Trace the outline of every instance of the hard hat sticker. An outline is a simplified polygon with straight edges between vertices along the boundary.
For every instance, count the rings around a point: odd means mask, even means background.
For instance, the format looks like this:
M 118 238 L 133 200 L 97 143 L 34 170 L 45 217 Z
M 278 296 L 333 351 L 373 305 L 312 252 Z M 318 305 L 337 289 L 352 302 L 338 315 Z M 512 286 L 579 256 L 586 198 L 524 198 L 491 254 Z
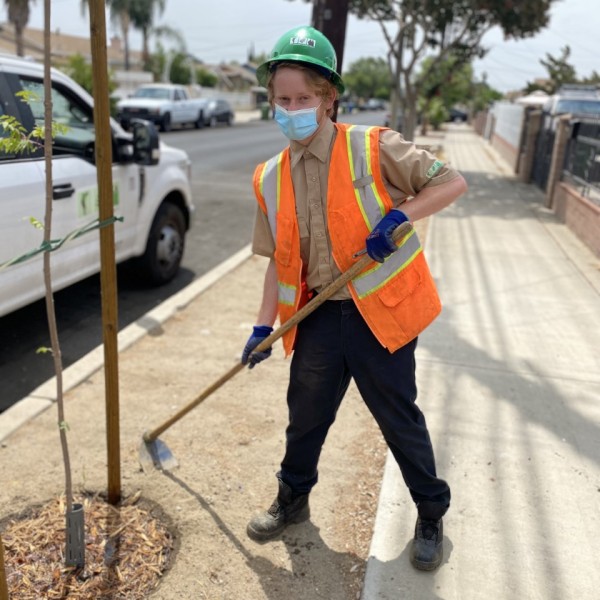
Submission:
M 295 36 L 290 39 L 290 45 L 300 45 L 314 47 L 316 46 L 316 40 L 314 39 L 303 37 Z

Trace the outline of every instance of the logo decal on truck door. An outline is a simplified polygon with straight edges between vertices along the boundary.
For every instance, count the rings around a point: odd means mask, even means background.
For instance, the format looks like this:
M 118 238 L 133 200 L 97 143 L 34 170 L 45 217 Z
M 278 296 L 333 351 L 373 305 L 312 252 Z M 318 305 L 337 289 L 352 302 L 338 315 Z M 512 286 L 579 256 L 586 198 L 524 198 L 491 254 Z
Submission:
M 99 210 L 99 196 L 97 187 L 92 187 L 79 192 L 77 200 L 77 211 L 78 217 L 83 217 L 98 214 Z M 113 183 L 113 206 L 119 206 L 119 188 L 117 183 Z

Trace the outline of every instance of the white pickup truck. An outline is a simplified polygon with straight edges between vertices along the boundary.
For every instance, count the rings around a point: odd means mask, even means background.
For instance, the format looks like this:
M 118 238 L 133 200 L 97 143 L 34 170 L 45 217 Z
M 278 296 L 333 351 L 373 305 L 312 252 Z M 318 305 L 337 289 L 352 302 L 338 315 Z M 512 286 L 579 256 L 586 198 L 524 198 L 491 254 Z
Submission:
M 207 100 L 203 98 L 192 97 L 186 87 L 181 85 L 156 83 L 139 86 L 132 96 L 117 103 L 118 118 L 122 126 L 127 129 L 131 120 L 137 118 L 151 121 L 158 125 L 162 131 L 170 131 L 173 125 L 192 125 L 198 129 L 202 128 L 206 121 Z
M 178 271 L 193 210 L 190 181 L 190 160 L 185 152 L 160 143 L 154 124 L 142 121 L 132 123 L 132 133 L 126 133 L 116 121 L 111 120 L 113 165 L 114 213 L 123 220 L 114 223 L 117 262 L 132 259 L 138 263 L 136 270 L 151 283 L 159 285 L 169 282 Z M 43 233 L 29 222 L 32 217 L 43 223 L 45 211 L 45 168 L 42 148 L 27 153 L 9 154 L 0 152 L 0 317 L 44 296 L 42 253 L 31 253 L 42 245 Z M 55 137 L 53 144 L 53 206 L 52 239 L 60 239 L 98 219 L 98 196 L 92 97 L 70 78 L 56 70 L 52 70 L 53 121 L 67 125 L 66 130 Z M 31 61 L 0 54 L 0 115 L 14 116 L 28 131 L 43 123 L 44 115 L 43 65 Z M 59 290 L 100 270 L 99 233 L 95 230 L 70 240 L 52 253 L 53 289 Z M 18 94 L 24 91 L 30 93 L 28 102 L 22 101 Z M 0 137 L 7 134 L 4 128 L 0 126 Z M 33 254 L 33 258 L 22 259 L 29 254 Z

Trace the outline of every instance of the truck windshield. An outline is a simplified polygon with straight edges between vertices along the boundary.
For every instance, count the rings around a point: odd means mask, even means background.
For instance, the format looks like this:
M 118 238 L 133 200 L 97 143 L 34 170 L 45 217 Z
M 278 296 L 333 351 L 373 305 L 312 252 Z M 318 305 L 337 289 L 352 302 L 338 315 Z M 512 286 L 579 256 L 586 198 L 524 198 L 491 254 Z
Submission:
M 148 87 L 144 88 L 140 88 L 134 93 L 133 97 L 142 98 L 165 99 L 169 99 L 169 90 L 164 88 L 152 87 Z
M 590 114 L 600 115 L 600 100 L 569 99 L 560 99 L 558 102 L 556 112 L 558 114 L 567 113 L 571 113 L 575 115 Z

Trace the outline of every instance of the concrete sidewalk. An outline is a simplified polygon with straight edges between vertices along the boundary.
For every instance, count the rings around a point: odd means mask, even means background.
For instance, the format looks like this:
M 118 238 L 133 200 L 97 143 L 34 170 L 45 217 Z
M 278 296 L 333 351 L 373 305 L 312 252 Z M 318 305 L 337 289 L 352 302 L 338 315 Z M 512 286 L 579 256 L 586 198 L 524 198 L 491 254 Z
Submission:
M 434 573 L 420 573 L 410 567 L 408 553 L 416 513 L 393 460 L 388 456 L 362 599 L 460 600 L 499 599 L 576 600 L 600 597 L 600 571 L 596 563 L 600 548 L 600 284 L 599 262 L 543 205 L 542 193 L 532 186 L 517 183 L 492 149 L 466 126 L 453 127 L 444 143 L 445 156 L 464 174 L 471 188 L 465 197 L 432 219 L 427 239 L 427 254 L 444 306 L 442 314 L 420 339 L 418 354 L 419 402 L 426 416 L 434 444 L 439 474 L 448 480 L 454 493 L 451 508 L 445 520 L 445 563 Z

